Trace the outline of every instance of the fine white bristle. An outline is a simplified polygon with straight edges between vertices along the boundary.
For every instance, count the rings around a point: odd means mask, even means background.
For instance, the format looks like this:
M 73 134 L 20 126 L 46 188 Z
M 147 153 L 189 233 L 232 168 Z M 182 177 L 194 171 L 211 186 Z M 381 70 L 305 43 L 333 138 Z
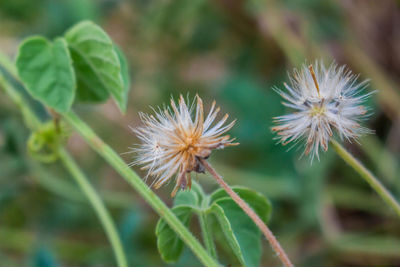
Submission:
M 294 70 L 293 75 L 289 76 L 290 80 L 290 85 L 284 84 L 286 91 L 275 89 L 285 100 L 284 105 L 293 109 L 293 113 L 277 117 L 275 119 L 276 126 L 271 129 L 278 133 L 278 138 L 282 144 L 296 143 L 302 140 L 305 142 L 305 155 L 310 154 L 312 159 L 315 155 L 319 159 L 319 151 L 321 147 L 325 152 L 328 148 L 329 141 L 335 130 L 341 139 L 356 140 L 360 135 L 372 132 L 368 129 L 361 126 L 359 122 L 365 118 L 367 109 L 362 103 L 372 94 L 363 92 L 369 81 L 357 82 L 358 76 L 353 74 L 344 66 L 339 67 L 335 64 L 332 64 L 326 69 L 322 62 L 315 62 L 314 66 L 312 65 L 308 66 L 304 65 L 300 71 Z
M 178 104 L 172 98 L 170 107 L 162 109 L 154 110 L 154 115 L 140 113 L 140 117 L 145 126 L 133 130 L 143 143 L 138 147 L 133 149 L 137 156 L 136 160 L 132 164 L 139 164 L 144 166 L 141 168 L 147 170 L 147 176 L 153 176 L 155 179 L 155 187 L 158 188 L 167 182 L 174 176 L 176 176 L 176 187 L 172 193 L 173 197 L 179 188 L 184 189 L 191 186 L 190 171 L 203 172 L 204 169 L 198 158 L 207 159 L 213 149 L 221 149 L 227 146 L 236 145 L 229 136 L 222 135 L 232 128 L 235 121 L 225 125 L 228 115 L 226 115 L 218 122 L 214 123 L 220 109 L 216 108 L 216 104 L 214 101 L 208 114 L 204 119 L 203 103 L 200 97 L 196 96 L 193 102 L 186 104 L 185 100 L 181 94 Z

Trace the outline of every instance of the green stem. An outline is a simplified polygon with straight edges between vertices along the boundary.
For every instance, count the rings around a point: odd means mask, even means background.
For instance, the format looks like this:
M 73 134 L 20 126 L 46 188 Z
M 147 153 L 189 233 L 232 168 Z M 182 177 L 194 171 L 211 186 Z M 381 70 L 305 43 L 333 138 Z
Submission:
M 99 218 L 110 241 L 116 257 L 117 262 L 119 267 L 128 267 L 127 262 L 120 239 L 110 215 L 104 205 L 104 204 L 73 159 L 64 148 L 60 148 L 58 152 L 60 159 L 77 183 L 92 205 Z M 39 129 L 42 124 L 40 120 L 25 101 L 23 97 L 1 76 L 0 77 L 0 84 L 2 84 L 5 91 L 13 101 L 20 109 L 26 124 L 32 131 Z
M 63 198 L 67 200 L 82 203 L 87 203 L 87 199 L 84 193 L 78 190 L 76 186 L 72 183 L 58 177 L 55 173 L 49 171 L 39 164 L 35 162 L 28 161 L 28 165 L 33 174 L 35 181 L 46 190 L 54 194 L 59 197 Z M 134 204 L 133 206 L 132 203 L 134 199 L 130 193 L 115 192 L 110 190 L 105 190 L 103 191 L 99 191 L 99 194 L 103 200 L 106 206 L 111 208 L 128 209 L 134 208 Z
M 123 160 L 107 145 L 82 121 L 73 113 L 70 112 L 63 117 L 72 124 L 76 129 L 98 153 L 104 157 L 110 165 L 114 167 L 140 194 L 177 233 L 205 266 L 219 266 L 218 262 L 213 259 L 206 251 L 199 242 L 163 202 L 141 179 L 136 173 L 129 169 Z M 9 85 L 0 74 L 0 82 L 3 86 L 6 92 L 22 111 L 25 120 L 28 126 L 32 127 L 32 120 L 36 124 L 40 123 L 40 121 L 23 98 L 19 94 L 16 89 Z M 13 69 L 6 64 L 1 65 L 16 79 L 18 79 Z M 2 58 L 0 53 L 0 63 L 4 63 L 7 59 Z
M 338 155 L 358 173 L 359 173 L 364 180 L 375 190 L 386 203 L 394 209 L 398 216 L 400 216 L 400 205 L 391 194 L 380 182 L 370 171 L 363 166 L 361 162 L 360 162 L 352 155 L 340 144 L 334 140 L 330 141 Z
M 74 179 L 86 196 L 93 207 L 102 224 L 110 242 L 114 251 L 118 265 L 118 266 L 122 267 L 126 267 L 128 266 L 126 258 L 124 252 L 122 244 L 117 231 L 112 219 L 109 213 L 105 207 L 101 199 L 84 174 L 71 156 L 67 152 L 64 148 L 60 148 L 58 154 L 60 159 L 65 166 L 71 174 Z
M 207 252 L 199 242 L 172 212 L 160 199 L 142 180 L 136 173 L 132 171 L 122 159 L 118 155 L 114 150 L 100 139 L 87 124 L 80 119 L 77 115 L 72 112 L 68 112 L 62 116 L 66 119 L 87 142 L 92 148 L 96 151 L 121 175 L 131 186 L 135 188 L 138 192 L 170 226 L 175 231 L 194 253 L 205 266 L 220 266 Z
M 207 251 L 213 258 L 217 258 L 216 250 L 214 242 L 212 236 L 211 230 L 209 227 L 206 216 L 204 213 L 200 213 L 202 214 L 199 214 L 199 220 L 202 233 L 203 240 L 205 244 Z
M 210 227 L 209 228 L 209 223 L 207 219 L 207 216 L 203 210 L 202 210 L 198 213 L 199 221 L 202 233 L 203 241 L 209 254 L 214 258 L 217 259 L 217 254 L 215 244 L 212 235 L 212 231 Z M 208 202 L 208 199 L 203 200 Z
M 41 122 L 34 112 L 32 111 L 30 107 L 23 98 L 18 91 L 13 88 L 0 73 L 0 86 L 1 84 L 3 89 L 9 97 L 19 109 L 22 114 L 25 124 L 29 129 L 33 130 L 37 130 L 41 126 Z

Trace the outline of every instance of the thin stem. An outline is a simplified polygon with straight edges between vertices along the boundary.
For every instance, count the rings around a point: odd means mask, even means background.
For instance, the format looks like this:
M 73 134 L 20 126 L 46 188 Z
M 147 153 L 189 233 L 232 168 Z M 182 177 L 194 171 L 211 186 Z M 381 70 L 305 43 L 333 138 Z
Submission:
M 51 172 L 46 168 L 42 166 L 38 163 L 28 160 L 28 164 L 29 168 L 33 173 L 34 178 L 36 182 L 46 190 L 59 197 L 71 201 L 81 203 L 87 203 L 86 195 L 77 189 L 77 187 L 70 182 L 65 180 L 60 177 L 56 177 L 55 173 Z M 127 193 L 117 192 L 109 190 L 99 191 L 99 195 L 103 198 L 103 201 L 107 207 L 113 208 L 126 209 L 131 209 L 134 207 L 132 203 L 134 199 L 131 194 Z
M 74 179 L 86 196 L 93 207 L 102 224 L 105 231 L 107 235 L 115 254 L 117 262 L 119 267 L 128 267 L 127 261 L 120 238 L 112 219 L 104 204 L 101 199 L 92 186 L 85 175 L 81 170 L 72 157 L 68 154 L 66 150 L 60 147 L 58 155 L 60 159 L 65 166 L 69 171 Z
M 208 222 L 206 214 L 205 215 L 203 211 L 200 211 L 198 215 L 200 224 L 200 228 L 201 228 L 203 240 L 205 244 L 206 248 L 208 252 L 213 258 L 217 259 L 217 254 L 214 241 L 212 236 L 212 232 L 210 227 L 209 226 L 209 222 Z
M 261 231 L 267 239 L 271 245 L 273 249 L 282 262 L 284 266 L 289 267 L 293 267 L 293 265 L 285 252 L 273 234 L 267 226 L 246 202 L 236 193 L 232 189 L 206 160 L 199 158 L 202 164 L 209 173 L 215 178 L 218 183 L 231 197 L 242 209 L 253 221 Z
M 41 122 L 34 112 L 31 109 L 31 108 L 23 98 L 19 92 L 10 85 L 10 83 L 0 74 L 0 84 L 5 92 L 8 96 L 14 103 L 19 109 L 21 113 L 24 120 L 25 125 L 32 130 L 36 130 L 41 126 Z
M 330 141 L 338 155 L 358 173 L 359 173 L 362 178 L 375 190 L 386 203 L 394 209 L 398 216 L 400 216 L 400 205 L 392 195 L 370 171 L 364 167 L 360 161 L 359 161 L 352 155 L 340 144 L 336 141 L 332 139 L 331 141 Z
M 128 267 L 127 262 L 120 239 L 114 225 L 112 219 L 102 201 L 88 181 L 86 177 L 77 165 L 73 159 L 64 148 L 60 148 L 58 152 L 60 159 L 77 183 L 92 205 L 100 220 L 109 239 L 114 252 L 119 267 Z M 27 126 L 33 131 L 37 130 L 41 127 L 42 123 L 38 117 L 18 91 L 13 88 L 1 75 L 0 77 L 0 83 L 5 91 L 12 100 L 19 108 Z
M 73 113 L 71 112 L 63 117 L 70 122 L 92 147 L 95 150 L 107 160 L 140 194 L 157 212 L 163 219 L 165 219 L 172 229 L 174 229 L 182 239 L 205 266 L 220 266 L 206 251 L 199 242 L 187 229 L 165 204 L 151 190 L 140 178 L 136 173 L 129 169 L 122 159 L 107 145 L 82 121 Z M 0 84 L 2 84 L 6 92 L 22 111 L 25 121 L 29 127 L 34 129 L 40 125 L 40 121 L 36 115 L 32 110 L 27 103 L 14 87 L 10 86 L 0 74 Z M 0 65 L 12 75 L 15 80 L 18 80 L 15 69 L 12 68 L 12 64 Z M 6 63 L 9 61 L 3 58 L 0 53 L 0 63 Z
M 180 237 L 187 245 L 205 266 L 220 266 L 207 252 L 199 242 L 188 230 L 182 223 L 160 199 L 142 180 L 136 173 L 132 171 L 113 149 L 101 140 L 86 123 L 81 120 L 77 115 L 72 112 L 69 112 L 63 115 L 64 119 L 73 126 L 76 130 L 87 142 L 93 149 L 97 152 L 139 193 L 168 224 Z

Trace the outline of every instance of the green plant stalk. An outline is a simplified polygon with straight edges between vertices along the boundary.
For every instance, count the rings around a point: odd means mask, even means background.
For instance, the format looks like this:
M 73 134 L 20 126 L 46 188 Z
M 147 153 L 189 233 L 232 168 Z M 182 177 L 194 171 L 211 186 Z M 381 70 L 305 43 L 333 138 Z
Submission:
M 110 242 L 115 254 L 116 259 L 119 267 L 128 267 L 127 261 L 121 241 L 118 233 L 111 217 L 109 213 L 103 203 L 101 199 L 95 190 L 91 185 L 85 175 L 81 170 L 74 160 L 64 148 L 60 148 L 58 152 L 58 156 L 62 162 L 71 174 L 74 179 L 86 196 L 93 207 L 102 224 Z
M 113 222 L 109 214 L 102 201 L 88 181 L 86 177 L 69 154 L 63 147 L 58 150 L 60 159 L 77 183 L 92 205 L 100 220 L 109 239 L 114 252 L 119 267 L 128 267 L 127 262 L 121 241 L 116 230 Z M 4 78 L 0 75 L 0 83 L 6 92 L 12 100 L 20 109 L 27 126 L 34 131 L 40 128 L 42 124 L 40 120 L 30 108 L 28 104 L 24 101 L 23 97 L 6 82 Z
M 206 216 L 202 211 L 201 214 L 198 215 L 202 234 L 202 237 L 205 244 L 206 248 L 208 252 L 213 258 L 217 258 L 217 255 L 215 245 L 213 240 L 212 233 L 207 220 Z
M 217 254 L 215 244 L 212 236 L 212 232 L 209 223 L 207 219 L 207 213 L 206 215 L 203 209 L 198 212 L 198 216 L 201 230 L 202 234 L 203 241 L 209 254 L 214 258 L 217 259 Z M 208 204 L 208 197 L 202 201 L 204 204 Z
M 78 133 L 82 136 L 93 149 L 97 152 L 141 195 L 181 238 L 205 266 L 220 266 L 207 252 L 199 242 L 188 230 L 156 194 L 149 188 L 135 172 L 131 170 L 112 148 L 105 143 L 96 135 L 92 129 L 75 114 L 72 111 L 62 115 L 65 120 L 75 128 Z
M 107 145 L 82 121 L 74 114 L 70 112 L 63 117 L 72 124 L 77 130 L 99 154 L 103 156 L 126 180 L 131 184 L 158 213 L 162 217 L 166 220 L 173 230 L 174 229 L 186 244 L 192 249 L 194 253 L 205 266 L 219 266 L 219 264 L 209 255 L 199 242 L 185 227 L 166 205 L 151 190 L 140 178 L 137 174 L 130 170 L 121 158 Z M 0 82 L 3 82 L 5 91 L 21 110 L 24 118 L 28 126 L 34 129 L 31 123 L 40 125 L 40 121 L 26 103 L 17 91 L 13 88 L 0 76 Z M 13 65 L 5 64 L 3 66 L 9 73 L 13 74 L 15 79 L 18 79 L 12 66 Z M 0 61 L 3 63 L 7 63 L 7 59 L 6 61 L 0 57 Z
M 15 90 L 12 87 L 3 77 L 0 72 L 0 84 L 5 92 L 11 99 L 21 112 L 26 125 L 29 129 L 36 130 L 41 126 L 41 123 L 39 119 L 30 108 L 28 104 L 24 101 L 23 97 Z
M 69 201 L 83 203 L 88 203 L 85 194 L 78 190 L 77 191 L 77 187 L 70 182 L 55 176 L 55 174 L 49 172 L 37 163 L 29 161 L 29 167 L 33 172 L 35 181 L 46 190 L 59 197 L 65 199 Z M 130 193 L 115 192 L 110 190 L 99 191 L 99 194 L 102 198 L 106 206 L 111 208 L 127 209 L 131 209 L 135 206 L 131 203 L 135 200 Z
M 363 166 L 361 162 L 360 162 L 352 155 L 340 144 L 334 140 L 330 141 L 338 155 L 358 173 L 359 173 L 362 178 L 375 190 L 386 203 L 394 209 L 398 216 L 400 216 L 400 205 L 391 194 L 380 182 L 370 171 Z

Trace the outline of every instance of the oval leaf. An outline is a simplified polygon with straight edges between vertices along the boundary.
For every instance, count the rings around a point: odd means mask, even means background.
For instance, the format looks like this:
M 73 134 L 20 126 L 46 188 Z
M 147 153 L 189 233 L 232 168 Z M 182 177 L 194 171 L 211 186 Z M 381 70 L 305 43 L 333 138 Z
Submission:
M 32 96 L 58 112 L 63 113 L 69 111 L 74 99 L 75 93 L 75 77 L 69 52 L 65 40 L 62 38 L 57 39 L 52 43 L 46 39 L 41 37 L 33 37 L 27 39 L 20 45 L 17 57 L 16 64 L 19 75 L 25 86 Z
M 176 262 L 179 258 L 183 251 L 184 246 L 183 242 L 173 229 L 161 218 L 158 222 L 156 227 L 157 245 L 159 252 L 164 261 L 170 263 Z M 186 227 L 188 227 L 192 216 L 192 208 L 188 206 L 178 206 L 172 209 L 173 213 L 177 216 Z
M 89 21 L 84 21 L 71 28 L 65 35 L 74 62 L 74 66 L 78 82 L 78 99 L 85 101 L 102 101 L 107 99 L 110 92 L 122 112 L 126 105 L 126 94 L 124 88 L 124 84 L 121 71 L 121 65 L 120 60 L 112 42 L 107 33 L 98 26 Z

